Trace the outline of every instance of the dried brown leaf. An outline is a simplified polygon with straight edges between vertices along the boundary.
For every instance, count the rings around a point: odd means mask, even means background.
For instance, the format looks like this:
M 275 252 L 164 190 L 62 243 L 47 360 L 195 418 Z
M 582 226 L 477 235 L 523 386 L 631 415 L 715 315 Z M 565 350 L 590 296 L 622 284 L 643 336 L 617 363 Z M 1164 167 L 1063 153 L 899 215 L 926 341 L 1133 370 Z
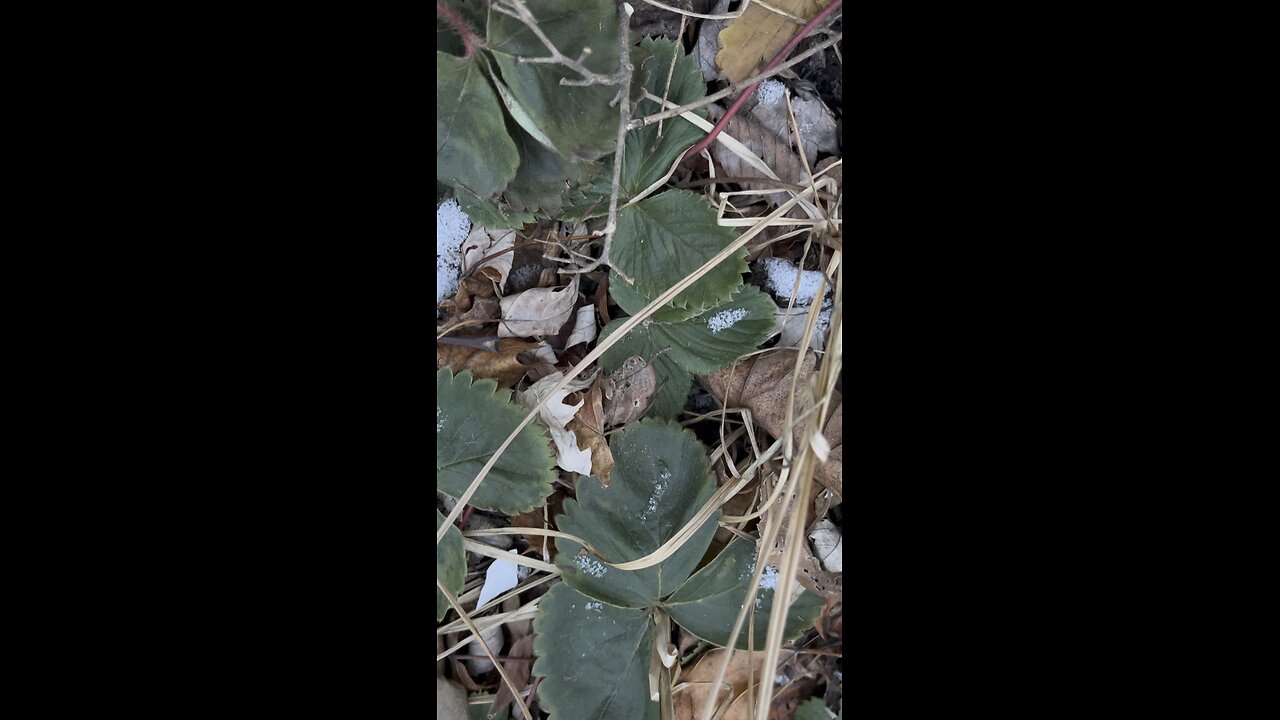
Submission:
M 499 286 L 505 281 L 511 270 L 514 257 L 513 253 L 516 230 L 488 230 L 482 227 L 475 227 L 463 243 L 463 272 L 473 276 L 482 275 L 491 282 L 496 282 Z
M 529 682 L 533 660 L 533 647 L 534 635 L 530 634 L 522 638 L 513 645 L 504 664 L 504 669 L 515 687 L 522 690 Z M 512 704 L 515 699 L 506 682 L 500 684 L 487 717 L 495 717 L 503 708 Z M 516 712 L 516 706 L 511 706 L 511 712 Z
M 476 378 L 491 378 L 497 380 L 499 387 L 510 388 L 517 384 L 525 375 L 526 367 L 518 361 L 517 357 L 521 352 L 539 347 L 537 343 L 509 338 L 497 340 L 498 352 L 491 352 L 474 346 L 437 342 L 437 369 L 449 366 L 456 374 L 469 369 Z
M 725 26 L 725 20 L 703 20 L 697 41 L 694 56 L 694 60 L 705 81 L 711 82 L 720 78 L 719 68 L 716 62 L 716 56 L 720 50 L 719 37 Z M 727 13 L 730 0 L 718 0 L 709 14 L 722 15 Z
M 803 26 L 791 20 L 754 3 L 741 16 L 727 22 L 725 29 L 720 33 L 719 40 L 721 49 L 715 58 L 723 76 L 733 83 L 737 83 L 758 72 L 777 52 L 781 50 Z M 831 0 L 771 0 L 770 5 L 777 9 L 808 20 L 816 15 Z
M 604 435 L 605 421 L 605 413 L 603 407 L 603 378 L 598 378 L 586 395 L 584 405 L 568 426 L 574 433 L 577 438 L 579 448 L 590 449 L 592 469 L 591 475 L 599 480 L 607 488 L 611 482 L 610 473 L 615 461 Z
M 766 653 L 738 651 L 731 658 L 724 680 L 732 686 L 732 695 L 735 699 L 723 716 L 724 720 L 749 720 L 752 698 L 746 695 L 749 690 L 751 695 L 758 693 L 758 689 L 752 689 L 752 683 L 757 688 L 762 683 L 773 684 L 774 672 L 765 672 L 762 666 Z M 679 682 L 687 682 L 692 685 L 674 696 L 674 707 L 677 720 L 697 720 L 723 659 L 724 649 L 716 649 L 703 654 L 689 670 L 682 674 Z M 785 663 L 794 653 L 784 649 L 779 656 L 779 663 Z M 716 699 L 720 700 L 725 696 L 722 690 Z
M 604 418 L 606 426 L 615 426 L 624 425 L 642 416 L 648 408 L 656 389 L 656 375 L 651 363 L 639 356 L 631 356 L 617 370 L 606 378 L 603 389 L 604 399 Z
M 539 421 L 549 432 L 556 449 L 558 467 L 583 474 L 591 472 L 591 450 L 582 448 L 578 443 L 575 434 L 566 427 L 585 404 L 584 399 L 573 402 L 568 401 L 568 396 L 590 386 L 593 378 L 580 378 L 572 381 L 560 390 L 552 392 L 563 377 L 562 373 L 556 372 L 539 380 L 526 390 L 517 392 L 517 400 L 531 409 L 550 394 L 550 398 L 539 410 Z
M 791 109 L 795 115 L 795 128 L 791 122 L 791 114 L 788 110 L 786 95 L 789 91 L 779 80 L 768 80 L 761 84 L 756 93 L 757 102 L 749 113 L 751 117 L 773 132 L 780 140 L 795 148 L 795 131 L 798 127 L 807 160 L 811 167 L 815 164 L 819 153 L 834 153 L 838 151 L 836 124 L 833 113 L 819 98 L 811 93 L 798 92 L 791 101 Z
M 798 156 L 785 139 L 781 139 L 771 130 L 749 115 L 736 114 L 727 125 L 725 131 L 741 142 L 756 155 L 784 182 L 803 186 L 808 183 L 808 177 Z M 718 142 L 711 147 L 713 157 L 720 167 L 720 174 L 730 177 L 759 177 L 761 173 L 723 144 Z M 740 182 L 744 188 L 759 190 L 778 187 L 778 183 L 770 181 Z M 785 191 L 764 196 L 772 207 L 784 203 L 790 196 Z M 720 115 L 723 111 L 712 110 L 711 115 Z
M 578 279 L 575 275 L 566 287 L 560 289 L 548 288 L 534 288 L 515 295 L 510 295 L 501 299 L 502 319 L 497 332 L 500 337 L 518 337 L 556 335 L 571 317 L 578 297 Z
M 781 437 L 785 429 L 787 399 L 790 393 L 795 361 L 794 349 L 782 349 L 757 356 L 713 374 L 700 376 L 699 381 L 727 408 L 746 408 L 751 410 L 754 421 L 775 438 Z M 823 434 L 831 448 L 828 460 L 815 471 L 815 479 L 832 492 L 838 503 L 842 497 L 842 426 L 838 420 L 841 402 L 838 390 L 831 403 L 833 411 Z M 797 385 L 794 409 L 796 417 L 814 402 L 809 394 L 809 377 L 813 374 L 816 357 L 812 351 L 806 351 Z M 806 422 L 797 424 L 792 440 L 798 444 Z

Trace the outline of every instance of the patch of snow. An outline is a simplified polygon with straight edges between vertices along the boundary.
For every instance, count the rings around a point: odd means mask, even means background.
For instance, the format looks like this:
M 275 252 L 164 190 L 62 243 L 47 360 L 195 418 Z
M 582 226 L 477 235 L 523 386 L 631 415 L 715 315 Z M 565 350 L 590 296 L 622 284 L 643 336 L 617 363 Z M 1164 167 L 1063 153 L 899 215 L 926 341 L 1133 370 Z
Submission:
M 574 559 L 579 568 L 590 576 L 598 578 L 604 575 L 607 571 L 607 567 L 598 561 L 586 555 L 579 555 Z
M 722 331 L 732 327 L 740 320 L 748 315 L 749 311 L 743 308 L 722 311 L 711 317 L 708 321 L 708 327 L 712 330 L 713 334 L 717 334 Z
M 470 233 L 472 223 L 470 219 L 461 209 L 455 199 L 449 198 L 437 207 L 437 304 L 457 292 L 462 259 L 461 246 Z
M 597 601 L 596 601 L 586 603 L 586 609 L 595 610 L 602 610 L 602 603 Z
M 437 432 L 439 432 L 443 429 L 444 423 L 444 416 L 441 408 L 438 405 L 437 410 Z
M 796 305 L 810 305 L 816 296 L 823 277 L 820 271 L 799 271 L 796 266 L 781 258 L 768 258 L 760 262 L 765 275 L 765 288 L 784 301 L 790 299 L 798 274 L 801 278 L 795 298 Z M 829 283 L 825 289 L 829 292 L 831 288 Z
M 772 589 L 776 587 L 778 575 L 778 567 L 770 565 L 765 568 L 761 576 L 760 587 L 764 589 Z
M 773 104 L 782 100 L 785 93 L 785 86 L 781 82 L 771 79 L 761 83 L 757 91 L 757 95 L 760 103 L 765 104 Z
M 790 680 L 787 676 L 783 674 L 779 674 L 775 676 L 774 681 L 776 685 L 785 685 Z

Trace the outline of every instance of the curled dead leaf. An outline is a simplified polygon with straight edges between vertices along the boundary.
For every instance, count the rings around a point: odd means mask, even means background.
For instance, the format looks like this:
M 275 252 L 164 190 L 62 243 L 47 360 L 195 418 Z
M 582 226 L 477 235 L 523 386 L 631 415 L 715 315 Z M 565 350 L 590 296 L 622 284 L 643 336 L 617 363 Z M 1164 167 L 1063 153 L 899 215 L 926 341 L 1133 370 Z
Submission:
M 787 400 L 790 394 L 796 357 L 794 349 L 781 349 L 756 356 L 713 374 L 698 376 L 700 383 L 728 408 L 746 408 L 751 410 L 754 421 L 775 438 L 781 437 L 786 425 Z M 831 492 L 838 504 L 842 497 L 842 426 L 839 421 L 841 407 L 841 395 L 837 390 L 831 402 L 832 411 L 823 433 L 830 448 L 827 462 L 819 466 L 813 477 Z M 806 351 L 800 370 L 794 408 L 797 416 L 813 403 L 808 393 L 809 379 L 814 371 L 816 356 L 812 351 Z M 792 440 L 799 445 L 806 422 L 796 425 Z
M 445 338 L 437 342 L 437 370 L 447 366 L 456 374 L 469 369 L 476 378 L 491 378 L 497 380 L 499 387 L 512 388 L 525 376 L 526 368 L 518 359 L 519 353 L 539 347 L 537 343 L 510 338 L 499 339 L 496 343 L 496 353 L 471 344 L 457 344 L 456 340 L 466 340 L 470 338 Z
M 482 227 L 474 227 L 462 245 L 464 255 L 462 268 L 463 272 L 473 276 L 482 275 L 500 286 L 506 279 L 512 268 L 514 245 L 516 230 L 488 230 Z
M 526 390 L 517 393 L 519 401 L 530 409 L 550 393 L 550 399 L 539 409 L 539 420 L 548 430 L 556 447 L 557 463 L 561 468 L 582 474 L 591 474 L 591 450 L 580 448 L 573 432 L 566 427 L 586 401 L 580 400 L 575 404 L 565 404 L 567 396 L 590 386 L 594 378 L 576 379 L 557 392 L 551 391 L 564 378 L 563 373 L 557 372 L 540 379 Z
M 579 447 L 587 449 L 591 454 L 591 475 L 599 480 L 607 488 L 611 482 L 610 473 L 615 462 L 604 433 L 605 425 L 605 413 L 603 407 L 603 378 L 597 378 L 584 398 L 584 406 L 568 425 L 577 438 Z
M 557 290 L 553 288 L 534 288 L 515 295 L 510 295 L 501 299 L 502 320 L 497 331 L 500 337 L 518 337 L 556 335 L 570 318 L 578 297 L 578 279 L 575 275 L 566 287 Z
M 595 320 L 595 308 L 591 305 L 585 305 L 577 309 L 573 330 L 563 347 L 568 348 L 581 343 L 588 343 L 595 339 L 597 334 L 597 326 Z

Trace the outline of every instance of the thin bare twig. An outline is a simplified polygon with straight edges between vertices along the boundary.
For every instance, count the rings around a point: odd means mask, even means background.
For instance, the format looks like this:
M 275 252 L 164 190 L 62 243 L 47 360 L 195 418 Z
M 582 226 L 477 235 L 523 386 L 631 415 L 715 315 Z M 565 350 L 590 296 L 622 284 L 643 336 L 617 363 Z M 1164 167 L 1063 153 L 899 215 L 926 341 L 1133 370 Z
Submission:
M 629 85 L 630 69 L 622 66 L 615 75 L 601 75 L 590 70 L 583 63 L 593 53 L 590 47 L 584 47 L 578 59 L 574 60 L 567 57 L 553 44 L 540 27 L 536 19 L 522 0 L 494 0 L 491 5 L 491 9 L 516 19 L 526 25 L 544 45 L 550 54 L 542 58 L 532 58 L 520 57 L 518 62 L 532 64 L 556 64 L 564 66 L 581 76 L 582 80 L 561 79 L 559 84 L 567 86 L 610 85 L 623 84 L 623 95 Z M 623 28 L 622 37 L 627 38 L 627 32 Z M 625 56 L 622 64 L 627 65 Z
M 616 226 L 618 198 L 620 193 L 620 178 L 625 149 L 625 141 L 630 113 L 630 86 L 633 67 L 629 55 L 629 25 L 632 8 L 624 2 L 620 8 L 620 61 L 623 78 L 619 96 L 620 117 L 617 131 L 608 219 L 604 232 L 604 244 L 600 260 L 601 264 L 609 263 L 609 255 Z M 629 283 L 633 281 L 623 276 Z

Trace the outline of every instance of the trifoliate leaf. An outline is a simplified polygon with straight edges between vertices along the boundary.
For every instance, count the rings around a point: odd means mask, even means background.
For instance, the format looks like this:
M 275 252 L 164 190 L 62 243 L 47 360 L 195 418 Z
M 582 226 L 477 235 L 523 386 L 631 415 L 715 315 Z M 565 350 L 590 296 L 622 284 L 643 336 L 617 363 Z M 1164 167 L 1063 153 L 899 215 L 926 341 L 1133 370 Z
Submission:
M 601 356 L 599 363 L 606 372 L 614 372 L 629 357 L 637 355 L 651 362 L 654 368 L 656 388 L 644 417 L 672 419 L 679 415 L 686 403 L 692 381 L 692 374 L 678 366 L 668 353 L 657 355 L 659 348 L 652 342 L 653 334 L 639 331 L 644 327 L 631 332 Z M 625 322 L 624 318 L 613 321 L 601 331 L 599 339 L 603 340 Z
M 754 286 L 743 286 L 730 300 L 685 320 L 642 324 L 602 355 L 601 362 L 607 370 L 611 365 L 620 364 L 631 355 L 640 355 L 647 359 L 660 350 L 667 349 L 666 353 L 675 364 L 691 373 L 710 373 L 730 365 L 744 355 L 756 349 L 768 336 L 774 325 L 775 304 Z M 612 323 L 601 333 L 602 339 L 616 326 Z
M 735 538 L 714 560 L 692 577 L 665 602 L 667 610 L 673 620 L 697 636 L 721 646 L 726 645 L 755 567 L 756 553 L 752 543 Z M 764 571 L 756 595 L 754 613 L 756 650 L 764 649 L 775 586 L 780 582 L 791 582 L 781 577 L 776 567 L 768 566 Z M 790 640 L 812 624 L 825 601 L 819 596 L 806 592 L 797 596 L 787 613 L 783 640 Z M 739 635 L 736 647 L 746 650 L 748 633 L 745 625 Z
M 437 489 L 455 498 L 460 497 L 510 433 L 518 426 L 525 413 L 520 407 L 511 403 L 509 391 L 497 391 L 496 381 L 489 379 L 472 382 L 471 373 L 465 371 L 455 377 L 448 367 L 437 372 Z M 554 476 L 553 461 L 546 436 L 532 424 L 522 429 L 479 486 L 469 502 L 474 506 L 511 515 L 530 510 L 550 494 Z
M 506 132 L 500 105 L 479 64 L 479 55 L 466 59 L 437 51 L 437 66 L 436 114 L 437 122 L 437 180 L 458 188 L 466 188 L 482 199 L 489 199 L 504 189 L 516 173 L 518 158 L 516 146 Z
M 676 117 L 662 122 L 662 134 L 659 139 L 657 123 L 627 132 L 620 187 L 628 199 L 638 194 L 665 175 L 677 158 L 706 134 L 687 120 Z M 674 55 L 675 65 L 667 100 L 678 105 L 685 105 L 705 97 L 706 85 L 692 59 L 685 55 L 682 48 L 670 40 L 645 38 L 639 48 L 651 56 L 639 61 L 649 74 L 644 87 L 655 96 L 663 97 L 668 73 Z M 639 103 L 633 115 L 638 118 L 658 113 L 663 109 L 654 101 L 646 99 Z M 706 118 L 706 109 L 697 109 L 694 113 Z M 632 56 L 634 65 L 640 53 L 633 51 Z
M 610 253 L 610 261 L 621 273 L 635 280 L 634 290 L 642 297 L 654 298 L 683 280 L 734 241 L 736 234 L 733 230 L 717 224 L 715 211 L 704 197 L 686 190 L 670 190 L 618 211 L 616 231 Z M 699 312 L 729 298 L 742 283 L 742 275 L 747 269 L 745 247 L 717 265 L 672 301 L 674 307 Z
M 634 424 L 614 436 L 609 444 L 615 461 L 608 488 L 591 476 L 578 479 L 576 500 L 565 500 L 565 515 L 557 517 L 557 527 L 588 541 L 614 563 L 633 561 L 658 549 L 693 517 L 717 485 L 708 470 L 705 449 L 692 433 L 673 423 L 649 420 Z M 716 526 L 717 512 L 681 548 L 659 565 L 631 572 L 607 567 L 589 554 L 579 554 L 580 544 L 558 538 L 556 564 L 562 569 L 564 582 L 581 592 L 616 606 L 642 608 L 677 588 L 689 576 L 709 544 Z
M 618 107 L 609 105 L 618 91 L 615 85 L 564 86 L 560 84 L 561 78 L 579 82 L 582 76 L 562 65 L 549 63 L 521 63 L 520 58 L 543 58 L 549 54 L 547 48 L 523 22 L 496 11 L 491 14 L 488 47 L 514 100 L 523 110 L 527 119 L 566 158 L 572 160 L 593 160 L 613 151 L 618 127 Z M 619 67 L 619 32 L 617 6 L 610 0 L 527 0 L 526 5 L 549 40 L 568 58 L 577 59 L 585 47 L 592 51 L 582 64 L 590 71 L 602 75 L 614 75 Z
M 466 563 L 463 541 L 459 529 L 451 526 L 437 547 L 437 558 L 436 575 L 455 596 L 460 593 L 465 579 Z M 437 621 L 442 619 L 450 607 L 445 595 L 437 587 Z M 436 509 L 437 521 L 437 532 L 445 521 L 445 517 Z
M 646 610 L 616 607 L 588 597 L 562 583 L 554 586 L 541 600 L 538 615 L 534 622 L 536 659 L 532 673 L 544 678 L 539 688 L 539 702 L 558 720 L 657 720 L 658 704 L 649 700 L 647 676 L 653 643 L 653 625 Z

